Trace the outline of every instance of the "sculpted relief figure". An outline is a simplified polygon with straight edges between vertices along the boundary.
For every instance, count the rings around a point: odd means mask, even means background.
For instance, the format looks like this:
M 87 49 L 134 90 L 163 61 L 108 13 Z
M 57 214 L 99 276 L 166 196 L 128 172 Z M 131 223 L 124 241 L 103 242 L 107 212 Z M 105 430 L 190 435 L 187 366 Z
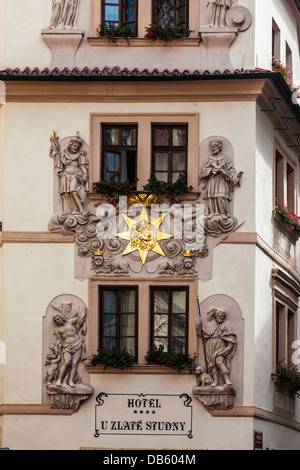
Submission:
M 228 11 L 233 5 L 233 0 L 207 0 L 207 12 L 205 24 L 205 27 L 226 27 L 226 15 Z
M 76 23 L 78 14 L 79 6 L 79 0 L 54 0 L 52 10 L 52 14 L 50 22 L 49 28 L 68 29 L 77 29 L 77 25 Z
M 62 149 L 62 145 L 58 138 L 52 133 L 50 150 L 49 154 L 53 161 L 58 183 L 58 193 L 60 197 L 61 209 L 61 213 L 53 216 L 49 223 L 49 231 L 60 231 L 67 234 L 82 230 L 87 224 L 89 217 L 89 211 L 85 209 L 89 192 L 88 173 L 89 167 L 87 153 L 83 140 L 77 136 L 70 138 L 66 148 Z
M 79 307 L 78 311 L 73 311 L 73 306 L 71 302 L 63 302 L 59 305 L 53 304 L 51 306 L 55 311 L 53 316 L 55 343 L 49 346 L 50 353 L 48 353 L 45 365 L 48 366 L 45 380 L 48 392 L 52 397 L 52 407 L 59 408 L 77 408 L 81 400 L 87 398 L 92 392 L 92 388 L 83 383 L 78 371 L 79 364 L 84 358 L 85 352 L 86 318 L 87 313 L 85 308 Z
M 231 216 L 229 208 L 229 204 L 231 200 L 231 194 L 234 190 L 234 186 L 240 186 L 240 182 L 242 177 L 242 172 L 237 173 L 230 158 L 222 152 L 223 146 L 222 141 L 211 141 L 210 146 L 212 153 L 208 158 L 202 169 L 200 176 L 200 183 L 203 183 L 203 192 L 202 196 L 205 204 L 205 230 L 212 235 L 218 235 L 219 233 L 232 231 L 235 227 L 235 223 Z
M 198 358 L 203 363 L 197 367 L 195 372 L 198 377 L 198 384 L 194 389 L 195 394 L 204 404 L 209 409 L 226 409 L 232 407 L 235 391 L 230 377 L 232 360 L 236 352 L 238 344 L 236 335 L 230 323 L 227 319 L 227 313 L 221 308 L 211 308 L 207 313 L 207 320 L 205 324 L 199 316 L 196 327 L 198 339 L 202 346 L 199 350 L 203 351 L 204 358 Z

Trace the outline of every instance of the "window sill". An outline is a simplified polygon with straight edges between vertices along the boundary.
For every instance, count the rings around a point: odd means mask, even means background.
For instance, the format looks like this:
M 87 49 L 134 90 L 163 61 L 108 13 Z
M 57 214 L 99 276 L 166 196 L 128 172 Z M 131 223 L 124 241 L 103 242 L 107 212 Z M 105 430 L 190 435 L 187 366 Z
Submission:
M 284 384 L 281 379 L 276 373 L 271 374 L 273 385 L 273 397 L 274 401 L 273 406 L 273 411 L 287 418 L 294 418 L 295 410 L 295 390 L 291 387 Z
M 297 232 L 292 230 L 288 226 L 283 220 L 281 216 L 275 211 L 273 211 L 273 214 L 274 226 L 284 234 L 289 240 L 293 245 L 295 245 L 300 236 Z
M 132 38 L 128 40 L 121 38 L 117 38 L 115 42 L 110 41 L 108 38 L 99 37 L 95 36 L 96 37 L 87 37 L 88 41 L 91 46 L 106 46 L 118 46 L 125 47 L 129 46 L 136 47 L 198 47 L 200 42 L 200 37 L 196 38 L 190 37 L 192 38 L 173 39 L 172 41 L 166 42 L 158 40 L 150 40 L 147 38 Z
M 143 364 L 136 364 L 131 368 L 118 369 L 111 367 L 105 367 L 101 365 L 91 366 L 93 365 L 86 365 L 87 372 L 90 374 L 165 374 L 165 375 L 169 374 L 173 374 L 190 375 L 191 373 L 188 369 L 184 369 L 179 374 L 176 370 L 172 368 L 159 365 Z
M 193 191 L 179 195 L 181 202 L 196 201 L 199 197 L 201 193 L 199 192 L 194 192 Z M 107 204 L 107 197 L 102 194 L 94 192 L 90 192 L 89 195 L 90 200 L 93 201 L 102 202 L 106 202 Z M 161 202 L 168 202 L 168 199 L 163 197 L 164 196 L 159 196 L 157 197 L 163 201 Z M 145 191 L 141 190 L 136 192 L 140 193 L 145 193 L 143 192 Z

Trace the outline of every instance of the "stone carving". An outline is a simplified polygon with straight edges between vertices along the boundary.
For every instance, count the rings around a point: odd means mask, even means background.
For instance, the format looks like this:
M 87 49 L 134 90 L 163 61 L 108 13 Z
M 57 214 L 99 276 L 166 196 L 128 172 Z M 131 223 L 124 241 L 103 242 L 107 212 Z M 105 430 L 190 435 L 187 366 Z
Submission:
M 177 274 L 181 276 L 189 275 L 190 276 L 195 276 L 197 273 L 197 269 L 195 268 L 196 262 L 196 257 L 193 256 L 195 255 L 188 250 L 183 255 L 181 260 L 175 261 L 165 260 L 159 263 L 158 270 L 158 275 L 172 275 Z
M 49 28 L 66 29 L 77 29 L 77 20 L 80 0 L 53 0 L 52 13 Z
M 207 13 L 204 27 L 226 27 L 226 15 L 228 11 L 233 5 L 233 0 L 207 0 Z
M 83 140 L 77 136 L 70 138 L 66 148 L 62 150 L 61 145 L 58 137 L 52 132 L 50 152 L 50 156 L 53 160 L 58 182 L 58 190 L 61 200 L 61 213 L 53 215 L 49 222 L 49 230 L 69 234 L 82 231 L 88 222 L 89 214 L 85 207 L 87 200 L 89 190 L 88 175 L 88 165 L 87 152 Z
M 105 256 L 103 251 L 99 250 L 93 253 L 92 262 L 92 269 L 96 274 L 100 274 L 125 275 L 129 274 L 128 269 L 128 262 L 123 260 L 117 261 L 119 260 L 114 260 L 112 256 Z
M 203 352 L 204 358 L 199 358 L 204 365 L 199 365 L 195 372 L 198 377 L 198 384 L 194 389 L 194 393 L 205 406 L 208 410 L 221 409 L 227 409 L 233 407 L 233 399 L 235 392 L 230 376 L 232 360 L 236 352 L 238 344 L 236 335 L 230 323 L 227 319 L 227 314 L 223 308 L 212 307 L 207 313 L 206 322 L 203 322 L 201 316 L 198 317 L 196 327 L 198 339 L 202 347 L 198 349 Z
M 236 227 L 236 222 L 230 214 L 229 204 L 231 200 L 231 196 L 235 186 L 240 186 L 240 182 L 242 177 L 242 172 L 237 173 L 230 158 L 222 152 L 223 145 L 221 140 L 210 141 L 210 145 L 212 153 L 208 158 L 202 168 L 200 176 L 200 183 L 203 183 L 203 191 L 202 195 L 205 205 L 205 229 L 206 233 L 215 236 L 225 233 L 231 232 Z
M 53 335 L 56 337 L 55 343 L 49 343 L 49 351 L 46 357 L 45 365 L 47 368 L 45 379 L 47 391 L 51 399 L 51 408 L 77 410 L 82 400 L 88 399 L 93 392 L 92 387 L 83 383 L 82 379 L 78 371 L 79 365 L 85 358 L 85 337 L 87 329 L 86 321 L 87 313 L 86 307 L 82 304 L 75 310 L 72 302 L 51 303 Z

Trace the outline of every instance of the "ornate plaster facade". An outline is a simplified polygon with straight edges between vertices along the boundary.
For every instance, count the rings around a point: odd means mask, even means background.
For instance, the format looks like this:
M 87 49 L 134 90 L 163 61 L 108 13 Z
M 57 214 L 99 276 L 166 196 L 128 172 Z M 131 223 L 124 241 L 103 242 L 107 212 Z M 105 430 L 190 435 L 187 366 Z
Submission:
M 0 21 L 0 80 L 5 86 L 5 100 L 0 102 L 0 220 L 0 281 L 4 287 L 0 303 L 0 345 L 5 345 L 5 361 L 0 359 L 0 447 L 27 449 L 119 449 L 122 437 L 125 449 L 230 449 L 234 440 L 236 449 L 253 449 L 253 429 L 263 434 L 263 448 L 294 449 L 299 448 L 300 408 L 294 391 L 281 382 L 275 366 L 283 358 L 295 361 L 299 336 L 298 305 L 300 290 L 298 228 L 287 225 L 278 210 L 278 199 L 298 213 L 300 111 L 296 93 L 272 67 L 272 48 L 277 40 L 282 60 L 292 64 L 295 79 L 300 77 L 299 36 L 300 14 L 297 3 L 253 0 L 183 1 L 177 9 L 169 2 L 135 1 L 130 12 L 123 1 L 52 0 L 37 3 L 29 0 L 12 22 L 16 0 L 1 0 L 0 7 L 6 13 Z M 145 37 L 145 29 L 158 18 L 165 22 L 165 16 L 179 28 L 182 14 L 190 31 L 189 37 L 164 41 Z M 192 369 L 167 366 L 149 359 L 152 347 L 194 359 Z M 96 31 L 116 13 L 118 26 L 131 25 L 135 32 L 130 39 L 106 37 Z M 134 355 L 129 367 L 98 361 L 102 353 L 116 349 Z M 186 188 L 170 196 L 169 187 L 182 177 Z M 33 25 L 23 34 L 21 25 L 28 14 Z M 113 196 L 103 188 L 115 174 Z M 216 443 L 215 429 L 224 437 Z M 12 34 L 18 24 L 20 35 Z

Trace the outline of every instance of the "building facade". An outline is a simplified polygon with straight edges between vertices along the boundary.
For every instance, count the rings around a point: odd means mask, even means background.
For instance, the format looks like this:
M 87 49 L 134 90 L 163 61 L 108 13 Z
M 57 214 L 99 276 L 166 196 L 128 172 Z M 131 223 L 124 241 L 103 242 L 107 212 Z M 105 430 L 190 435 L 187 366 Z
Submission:
M 18 0 L 0 0 L 0 123 L 1 314 L 0 321 L 0 448 L 41 450 L 118 449 L 250 450 L 255 449 L 300 449 L 300 407 L 296 390 L 282 378 L 285 362 L 290 369 L 298 367 L 300 330 L 298 307 L 300 288 L 298 229 L 299 190 L 300 114 L 297 82 L 300 78 L 299 46 L 300 6 L 298 0 L 229 0 L 217 2 L 200 0 L 28 0 L 25 5 Z

